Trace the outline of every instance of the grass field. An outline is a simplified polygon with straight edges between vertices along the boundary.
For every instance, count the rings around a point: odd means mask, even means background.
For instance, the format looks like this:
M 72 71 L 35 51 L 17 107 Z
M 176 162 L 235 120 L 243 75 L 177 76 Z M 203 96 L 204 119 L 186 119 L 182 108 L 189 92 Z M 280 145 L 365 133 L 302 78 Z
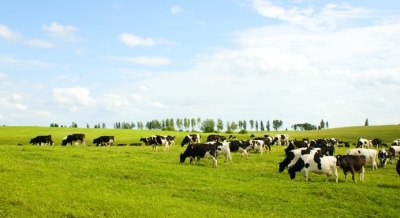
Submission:
M 343 170 L 339 169 L 339 184 L 335 183 L 333 179 L 326 183 L 324 175 L 310 174 L 311 182 L 305 182 L 302 175 L 298 175 L 294 180 L 290 180 L 287 172 L 278 173 L 278 164 L 284 157 L 283 147 L 272 146 L 273 152 L 261 155 L 252 153 L 247 161 L 238 153 L 233 153 L 233 164 L 224 163 L 222 156 L 218 160 L 218 168 L 212 168 L 212 161 L 204 158 L 192 166 L 187 162 L 179 165 L 179 154 L 185 150 L 179 144 L 186 132 L 170 132 L 135 130 L 52 128 L 48 127 L 0 127 L 0 217 L 300 217 L 399 217 L 398 207 L 400 186 L 400 177 L 395 170 L 395 164 L 389 163 L 386 169 L 380 167 L 378 171 L 372 171 L 371 165 L 367 164 L 364 183 L 344 182 Z M 85 133 L 88 145 L 100 135 L 114 135 L 117 143 L 126 143 L 139 142 L 140 137 L 157 134 L 177 136 L 177 145 L 172 146 L 169 151 L 163 152 L 161 148 L 157 152 L 146 146 L 99 147 L 93 146 L 59 146 L 61 139 L 69 133 Z M 358 137 L 371 138 L 379 137 L 387 144 L 400 136 L 400 125 L 385 126 L 352 127 L 312 131 L 285 131 L 292 137 L 300 139 L 304 137 L 311 138 L 334 137 L 346 141 L 355 142 Z M 55 146 L 29 146 L 29 140 L 35 136 L 51 134 L 55 142 Z M 258 135 L 283 133 L 281 132 L 250 132 L 246 135 L 235 135 L 240 139 L 249 139 L 251 133 Z M 338 148 L 335 154 L 343 154 L 348 148 Z M 206 134 L 201 134 L 204 140 Z

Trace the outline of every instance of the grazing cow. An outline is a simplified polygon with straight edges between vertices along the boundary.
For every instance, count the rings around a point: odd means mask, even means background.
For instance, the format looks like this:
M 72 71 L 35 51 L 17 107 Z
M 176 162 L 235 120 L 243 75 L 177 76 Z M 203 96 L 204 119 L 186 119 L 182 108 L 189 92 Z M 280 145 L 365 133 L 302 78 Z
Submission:
M 242 156 L 246 156 L 246 159 L 248 159 L 248 153 L 246 149 L 247 147 L 247 141 L 242 141 L 235 140 L 228 142 L 229 144 L 230 150 L 231 152 L 235 152 L 238 151 L 242 153 Z
M 327 143 L 329 146 L 338 147 L 339 141 L 339 140 L 335 138 L 330 138 L 332 139 L 328 139 L 327 142 Z
M 221 142 L 227 139 L 226 138 L 225 136 L 224 136 L 212 134 L 211 134 L 207 136 L 206 142 L 217 141 Z
M 197 143 L 201 143 L 201 136 L 198 134 L 193 134 L 189 135 L 186 135 L 182 141 L 181 144 L 182 147 L 187 144 L 189 145 L 192 144 Z
M 146 145 L 154 147 L 153 148 L 153 150 L 157 151 L 157 146 L 162 145 L 160 146 L 165 146 L 164 151 L 164 152 L 168 150 L 169 148 L 170 142 L 168 141 L 166 136 L 154 135 L 151 136 L 147 138 L 141 138 L 140 141 L 143 141 Z
M 321 154 L 324 155 L 333 156 L 334 154 L 335 149 L 334 145 L 330 144 L 329 144 L 328 140 L 322 139 L 319 139 L 311 141 L 310 146 L 311 147 L 316 148 L 320 148 L 321 150 Z
M 354 149 L 350 149 L 344 154 L 349 155 L 364 155 L 366 159 L 366 162 L 371 162 L 372 166 L 372 170 L 376 169 L 376 170 L 378 169 L 377 165 L 377 161 L 378 153 L 377 151 L 373 149 L 360 148 L 356 148 Z
M 303 139 L 303 141 L 298 141 L 295 139 L 293 140 L 289 140 L 289 145 L 285 148 L 287 149 L 284 149 L 286 155 L 288 155 L 288 153 L 292 150 L 296 149 L 297 148 L 306 148 L 308 147 L 308 143 L 307 140 Z
M 391 161 L 392 165 L 395 157 L 400 157 L 400 146 L 393 146 L 395 145 L 391 146 L 388 150 L 388 157 Z
M 377 148 L 382 147 L 382 140 L 378 138 L 375 138 L 371 140 L 371 145 L 376 147 Z
M 399 146 L 400 144 L 400 139 L 395 139 L 392 143 L 392 145 Z
M 63 138 L 61 145 L 65 146 L 69 143 L 72 147 L 73 142 L 76 146 L 77 145 L 80 143 L 81 145 L 85 145 L 85 134 L 80 134 L 80 133 L 78 134 L 70 134 Z
M 224 161 L 225 163 L 227 159 L 229 159 L 231 164 L 232 164 L 232 159 L 230 149 L 230 142 L 228 142 L 225 140 L 221 142 L 217 141 L 214 141 L 206 142 L 206 144 L 212 144 L 216 146 L 216 155 L 224 155 L 225 157 Z
M 289 135 L 287 134 L 278 134 L 274 136 L 273 139 L 272 145 L 273 144 L 277 143 L 278 147 L 280 145 L 286 145 L 286 147 L 289 143 Z
M 180 154 L 180 163 L 184 163 L 186 158 L 190 156 L 190 163 L 196 164 L 195 163 L 195 158 L 208 158 L 213 160 L 213 167 L 217 167 L 216 150 L 216 146 L 212 144 L 206 144 L 198 143 L 196 144 L 192 144 L 187 146 L 186 150 L 184 151 L 185 152 Z
M 347 172 L 351 171 L 353 183 L 356 183 L 354 176 L 355 172 L 358 172 L 360 175 L 360 182 L 363 182 L 365 170 L 366 157 L 363 155 L 338 155 L 336 156 L 337 160 L 337 166 L 341 167 L 343 170 L 345 177 L 346 183 L 347 181 Z
M 175 145 L 175 139 L 176 137 L 172 135 L 168 135 L 167 137 L 166 135 L 166 139 L 169 141 L 170 145 Z
M 96 146 L 103 146 L 110 145 L 114 145 L 114 136 L 101 136 L 97 138 L 96 137 L 93 141 L 93 144 L 96 144 Z
M 308 147 L 310 148 L 301 148 L 295 149 L 290 151 L 283 161 L 279 163 L 279 172 L 282 172 L 287 166 L 287 168 L 291 168 L 297 161 L 302 155 L 307 154 L 312 154 L 320 152 L 320 148 L 314 148 Z
M 396 170 L 399 175 L 400 175 L 400 161 L 399 159 L 396 166 Z
M 255 140 L 263 140 L 264 142 L 264 146 L 265 150 L 270 152 L 271 154 L 271 146 L 273 143 L 273 138 L 268 136 L 269 135 L 264 135 L 264 137 L 256 137 L 252 139 Z
M 357 142 L 357 148 L 366 148 L 364 147 L 369 148 L 371 145 L 372 147 L 371 142 L 372 141 L 363 138 L 359 138 Z
M 389 156 L 387 151 L 385 149 L 381 149 L 378 153 L 378 159 L 380 163 L 380 166 L 386 168 L 386 165 L 388 157 Z
M 260 156 L 262 156 L 263 150 L 265 145 L 263 140 L 250 140 L 246 141 L 246 146 L 247 144 L 246 150 L 249 154 L 251 150 L 255 150 L 259 152 L 260 152 Z
M 332 175 L 334 175 L 336 179 L 336 184 L 338 181 L 337 162 L 336 157 L 330 156 L 325 156 L 318 154 L 320 153 L 315 153 L 313 154 L 306 154 L 301 156 L 297 161 L 288 171 L 291 179 L 294 179 L 296 175 L 296 172 L 302 172 L 304 176 L 306 181 L 309 181 L 308 176 L 309 172 L 312 172 L 318 174 L 326 174 L 327 176 L 326 183 Z
M 52 139 L 51 135 L 45 135 L 43 136 L 36 136 L 35 138 L 31 138 L 30 142 L 28 143 L 35 145 L 51 145 L 51 146 L 55 143 L 52 140 Z

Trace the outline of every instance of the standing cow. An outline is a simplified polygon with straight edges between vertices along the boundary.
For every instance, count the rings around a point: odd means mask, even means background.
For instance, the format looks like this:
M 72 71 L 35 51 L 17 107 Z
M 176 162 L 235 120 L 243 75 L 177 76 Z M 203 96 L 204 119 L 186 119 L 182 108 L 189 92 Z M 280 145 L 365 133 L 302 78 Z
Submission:
M 180 163 L 184 163 L 186 158 L 189 157 L 190 159 L 190 163 L 196 164 L 195 163 L 195 158 L 208 158 L 213 160 L 213 167 L 217 167 L 216 150 L 216 146 L 212 144 L 207 144 L 197 143 L 199 144 L 194 144 L 188 145 L 185 151 L 183 151 L 185 152 L 180 154 Z
M 96 146 L 103 146 L 110 145 L 114 145 L 115 139 L 114 141 L 114 136 L 101 136 L 93 140 L 93 144 L 96 144 Z
M 337 160 L 337 166 L 341 167 L 343 170 L 345 177 L 346 183 L 347 181 L 347 173 L 350 171 L 352 175 L 352 179 L 354 183 L 356 182 L 354 176 L 354 175 L 357 171 L 360 175 L 360 182 L 363 182 L 365 170 L 366 157 L 363 155 L 338 155 L 336 156 Z
M 72 146 L 73 142 L 75 145 L 79 145 L 79 142 L 81 145 L 85 145 L 85 134 L 78 133 L 80 134 L 70 134 L 63 138 L 62 142 L 61 143 L 62 146 L 66 146 L 68 143 Z
M 181 147 L 182 147 L 187 144 L 190 145 L 196 143 L 201 143 L 201 136 L 198 134 L 189 134 L 191 135 L 186 135 L 183 139 L 181 143 Z
M 167 151 L 169 149 L 170 141 L 168 141 L 166 136 L 154 135 L 151 136 L 147 138 L 141 138 L 140 141 L 143 141 L 146 145 L 154 147 L 153 148 L 153 150 L 157 151 L 157 146 L 162 145 L 160 146 L 165 146 L 164 151 Z
M 37 145 L 49 145 L 51 146 L 55 143 L 52 140 L 52 139 L 51 135 L 45 135 L 43 136 L 36 136 L 35 138 L 31 138 L 30 143 L 30 144 Z

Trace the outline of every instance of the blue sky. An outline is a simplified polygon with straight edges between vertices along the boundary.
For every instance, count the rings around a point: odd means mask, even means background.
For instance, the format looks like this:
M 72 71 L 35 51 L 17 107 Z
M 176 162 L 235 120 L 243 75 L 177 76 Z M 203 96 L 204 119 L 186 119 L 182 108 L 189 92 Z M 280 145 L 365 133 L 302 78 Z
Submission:
M 330 127 L 352 126 L 363 125 L 367 117 L 370 125 L 398 124 L 400 103 L 400 5 L 397 0 L 335 1 L 297 0 L 289 1 L 246 0 L 190 1 L 14 1 L 4 0 L 0 8 L 0 125 L 30 125 L 49 126 L 51 122 L 69 126 L 73 121 L 83 128 L 87 123 L 92 127 L 100 122 L 111 128 L 114 122 L 121 121 L 146 122 L 154 119 L 181 118 L 222 119 L 223 123 L 242 120 L 282 120 L 284 128 L 290 129 L 291 124 L 309 122 L 317 126 L 321 120 L 328 121 Z

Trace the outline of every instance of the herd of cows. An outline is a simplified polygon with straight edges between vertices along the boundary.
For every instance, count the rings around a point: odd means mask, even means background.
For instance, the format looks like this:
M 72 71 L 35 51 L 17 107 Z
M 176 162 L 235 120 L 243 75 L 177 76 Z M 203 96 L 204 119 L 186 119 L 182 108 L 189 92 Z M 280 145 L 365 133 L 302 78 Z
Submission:
M 381 167 L 386 167 L 388 159 L 393 163 L 394 159 L 400 157 L 400 139 L 395 139 L 392 143 L 390 147 L 382 143 L 380 139 L 369 140 L 361 138 L 357 140 L 356 148 L 350 149 L 343 155 L 335 155 L 335 148 L 342 144 L 346 147 L 351 147 L 348 142 L 342 142 L 334 138 L 310 140 L 306 139 L 299 141 L 295 139 L 289 139 L 289 135 L 285 134 L 278 134 L 274 136 L 270 136 L 256 137 L 252 134 L 250 140 L 239 140 L 231 136 L 227 139 L 225 136 L 212 134 L 207 136 L 206 142 L 203 143 L 200 134 L 190 134 L 185 136 L 181 142 L 181 146 L 187 146 L 184 152 L 180 154 L 180 163 L 184 163 L 188 157 L 191 164 L 195 164 L 196 159 L 205 158 L 213 159 L 213 167 L 217 167 L 217 156 L 221 155 L 225 157 L 225 161 L 229 160 L 232 164 L 232 159 L 231 152 L 239 152 L 248 159 L 250 151 L 254 151 L 262 155 L 264 151 L 271 152 L 271 145 L 284 146 L 285 157 L 279 164 L 279 172 L 283 172 L 286 168 L 290 174 L 290 179 L 294 179 L 298 172 L 302 173 L 308 182 L 308 173 L 327 174 L 326 182 L 332 175 L 338 183 L 338 167 L 342 168 L 347 182 L 348 171 L 352 174 L 352 181 L 356 182 L 354 177 L 355 173 L 359 173 L 360 181 L 363 182 L 366 163 L 371 163 L 373 171 L 378 168 L 378 162 Z M 140 141 L 156 150 L 158 146 L 164 146 L 164 151 L 168 150 L 170 146 L 175 144 L 175 136 L 171 136 L 151 135 L 153 136 L 140 138 Z M 85 134 L 69 134 L 63 138 L 60 145 L 64 146 L 68 145 L 85 145 Z M 30 143 L 36 145 L 55 145 L 50 135 L 38 136 L 30 140 Z M 114 146 L 114 136 L 100 136 L 92 141 L 97 146 Z M 396 171 L 400 176 L 400 158 L 396 166 Z M 129 145 L 141 145 L 141 143 L 133 143 Z M 127 144 L 116 144 L 122 146 Z M 383 149 L 384 146 L 389 149 Z

